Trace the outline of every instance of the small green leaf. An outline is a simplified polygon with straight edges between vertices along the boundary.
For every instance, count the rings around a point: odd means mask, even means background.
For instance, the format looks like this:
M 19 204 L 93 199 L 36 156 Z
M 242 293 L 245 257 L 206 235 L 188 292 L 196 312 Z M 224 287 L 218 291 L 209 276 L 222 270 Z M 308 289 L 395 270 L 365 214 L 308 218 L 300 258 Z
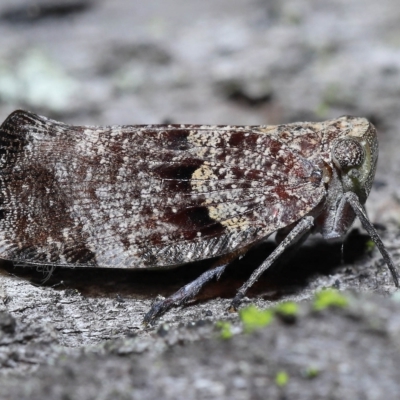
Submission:
M 315 294 L 314 301 L 314 310 L 321 310 L 325 309 L 329 307 L 334 307 L 343 308 L 348 305 L 348 299 L 344 295 L 340 294 L 337 290 L 333 289 L 325 289 Z
M 230 323 L 225 321 L 219 321 L 216 323 L 216 327 L 220 330 L 220 338 L 225 340 L 229 339 L 233 336 Z
M 253 305 L 245 308 L 239 311 L 240 318 L 244 326 L 244 330 L 246 333 L 250 333 L 257 329 L 268 325 L 272 322 L 273 318 L 273 312 L 270 310 L 260 310 Z
M 284 302 L 277 305 L 275 309 L 276 312 L 284 316 L 288 316 L 293 317 L 297 315 L 298 313 L 298 305 L 297 303 L 288 301 L 289 302 Z
M 275 378 L 275 382 L 277 386 L 282 387 L 286 386 L 289 380 L 289 376 L 286 372 L 282 370 L 277 373 Z

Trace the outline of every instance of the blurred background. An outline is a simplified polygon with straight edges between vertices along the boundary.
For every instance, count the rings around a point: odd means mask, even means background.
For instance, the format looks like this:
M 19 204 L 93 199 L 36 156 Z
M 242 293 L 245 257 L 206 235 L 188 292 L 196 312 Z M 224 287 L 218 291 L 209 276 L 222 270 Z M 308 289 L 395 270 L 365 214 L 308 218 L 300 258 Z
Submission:
M 297 121 L 329 119 L 345 114 L 369 117 L 380 131 L 381 157 L 373 198 L 373 213 L 382 222 L 393 220 L 400 222 L 398 206 L 397 178 L 400 167 L 398 126 L 400 122 L 400 7 L 396 0 L 284 0 L 155 0 L 137 1 L 115 0 L 2 0 L 0 7 L 0 120 L 4 119 L 15 108 L 24 108 L 68 123 L 97 125 L 165 123 L 242 124 L 274 124 Z

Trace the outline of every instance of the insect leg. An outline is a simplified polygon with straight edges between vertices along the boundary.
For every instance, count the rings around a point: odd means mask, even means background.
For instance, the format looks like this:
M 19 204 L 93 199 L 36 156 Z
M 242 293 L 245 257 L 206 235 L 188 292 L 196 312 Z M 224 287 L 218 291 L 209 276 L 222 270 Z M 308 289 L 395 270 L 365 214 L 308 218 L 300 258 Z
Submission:
M 210 281 L 215 277 L 218 280 L 226 268 L 233 260 L 246 253 L 247 251 L 252 245 L 250 245 L 233 252 L 225 255 L 218 259 L 216 263 L 217 266 L 212 268 L 205 272 L 192 282 L 184 286 L 172 295 L 165 299 L 154 304 L 144 317 L 143 323 L 146 325 L 150 324 L 158 317 L 162 315 L 172 307 L 182 305 L 186 303 L 198 294 L 201 289 Z
M 238 291 L 236 295 L 231 304 L 231 309 L 236 310 L 239 306 L 243 298 L 250 287 L 258 280 L 262 273 L 264 273 L 290 245 L 294 243 L 298 240 L 312 228 L 314 224 L 314 218 L 310 216 L 306 216 L 298 222 L 298 223 L 282 241 L 261 265 L 254 271 L 250 277 L 242 286 Z
M 395 286 L 399 288 L 399 277 L 398 272 L 391 257 L 378 234 L 376 230 L 368 218 L 366 214 L 363 206 L 360 202 L 356 194 L 352 192 L 346 192 L 341 199 L 339 204 L 337 213 L 340 213 L 346 203 L 349 203 L 357 216 L 360 220 L 365 230 L 367 231 L 371 238 L 378 248 L 381 254 L 391 273 Z
M 205 272 L 196 279 L 190 283 L 184 286 L 172 295 L 165 299 L 155 303 L 147 313 L 144 318 L 143 323 L 147 325 L 153 322 L 156 318 L 160 316 L 174 306 L 178 306 L 184 304 L 196 295 L 201 289 L 204 285 L 215 277 L 218 279 L 222 274 L 226 268 L 227 264 L 220 266 L 216 267 Z
M 279 264 L 274 267 L 275 271 L 279 271 L 283 267 L 290 261 L 294 258 L 293 257 L 297 252 L 301 246 L 305 243 L 309 236 L 311 232 L 309 231 L 305 233 L 292 244 L 287 247 L 284 252 L 279 258 Z M 278 231 L 275 237 L 275 241 L 278 246 L 293 229 L 296 224 L 292 224 L 289 230 L 285 228 Z

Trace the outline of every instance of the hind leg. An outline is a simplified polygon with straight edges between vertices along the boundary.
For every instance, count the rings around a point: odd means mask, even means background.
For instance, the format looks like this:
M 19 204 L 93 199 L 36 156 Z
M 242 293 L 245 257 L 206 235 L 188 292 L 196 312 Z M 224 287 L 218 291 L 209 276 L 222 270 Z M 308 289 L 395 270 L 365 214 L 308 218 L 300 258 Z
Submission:
M 180 306 L 185 304 L 196 296 L 204 286 L 214 278 L 218 280 L 228 265 L 237 258 L 246 253 L 253 244 L 234 252 L 230 253 L 221 257 L 212 268 L 205 272 L 196 279 L 183 287 L 173 294 L 165 299 L 155 303 L 147 313 L 144 318 L 143 323 L 146 325 L 151 324 L 154 320 L 162 315 L 170 309 L 170 308 Z

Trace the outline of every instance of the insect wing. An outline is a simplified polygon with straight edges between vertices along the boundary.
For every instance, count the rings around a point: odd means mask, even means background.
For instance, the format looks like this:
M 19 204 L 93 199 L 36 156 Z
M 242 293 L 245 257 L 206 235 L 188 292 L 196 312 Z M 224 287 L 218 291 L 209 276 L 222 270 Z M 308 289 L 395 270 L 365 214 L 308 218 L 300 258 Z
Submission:
M 0 257 L 6 259 L 49 264 L 131 268 L 174 265 L 224 254 L 260 239 L 298 220 L 316 207 L 325 196 L 319 168 L 271 134 L 259 132 L 250 127 L 167 125 L 96 127 L 70 126 L 19 110 L 10 115 L 0 128 L 1 184 Z

